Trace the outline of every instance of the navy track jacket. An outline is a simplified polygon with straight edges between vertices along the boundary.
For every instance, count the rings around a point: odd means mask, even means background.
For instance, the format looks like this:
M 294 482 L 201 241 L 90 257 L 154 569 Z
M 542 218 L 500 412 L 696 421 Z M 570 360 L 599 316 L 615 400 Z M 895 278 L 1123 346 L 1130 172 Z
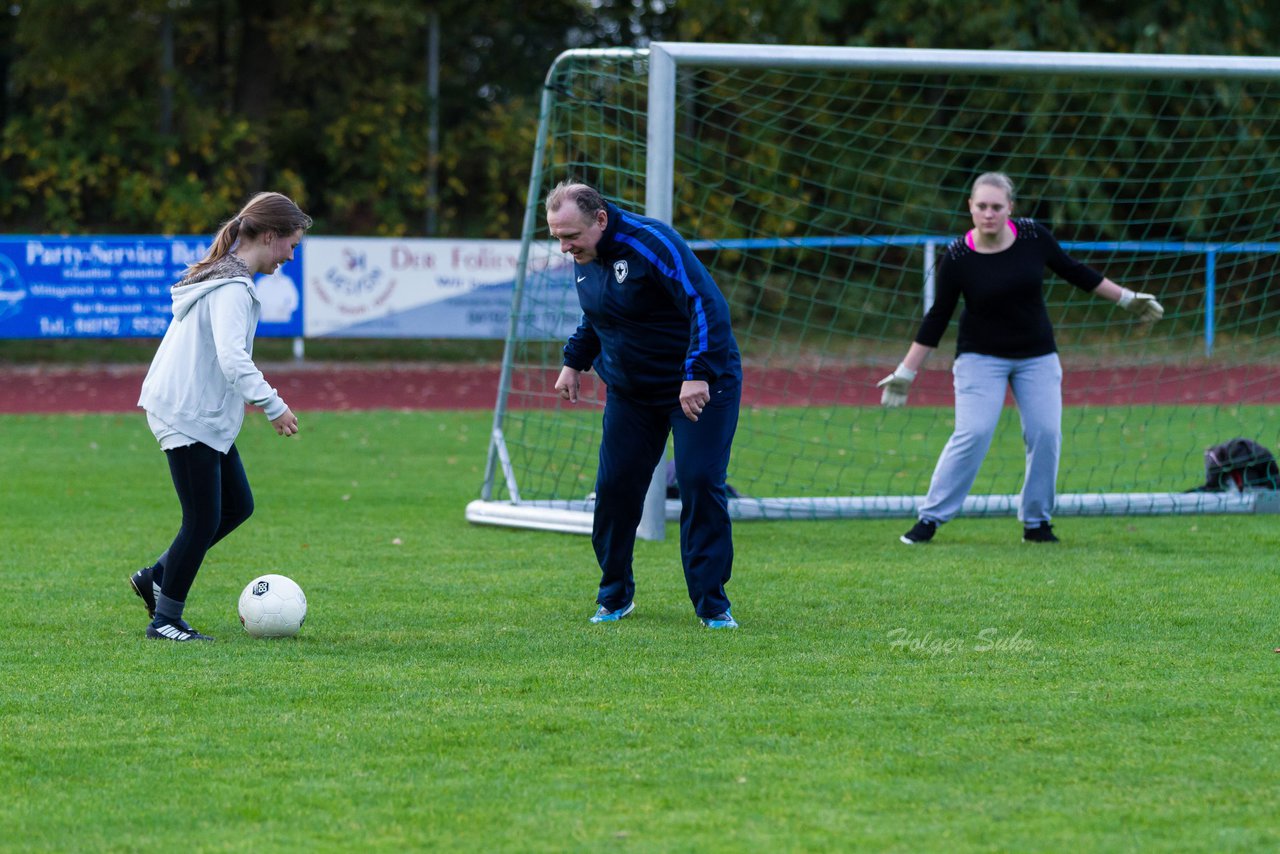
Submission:
M 596 248 L 597 260 L 573 267 L 583 318 L 564 348 L 564 365 L 584 372 L 593 367 L 609 389 L 639 402 L 661 405 L 677 404 L 682 382 L 701 379 L 712 385 L 724 381 L 741 381 L 740 353 L 731 329 L 728 304 L 703 265 L 670 225 L 606 204 L 608 223 Z

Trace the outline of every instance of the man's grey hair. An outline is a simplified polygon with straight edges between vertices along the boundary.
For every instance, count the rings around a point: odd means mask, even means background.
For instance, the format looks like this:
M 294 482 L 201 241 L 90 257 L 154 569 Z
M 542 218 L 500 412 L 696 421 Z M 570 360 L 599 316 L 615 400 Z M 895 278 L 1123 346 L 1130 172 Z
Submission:
M 556 212 L 566 203 L 573 203 L 587 221 L 594 220 L 599 212 L 605 209 L 605 201 L 602 195 L 592 187 L 581 182 L 562 181 L 551 190 L 546 199 L 545 206 L 548 213 Z

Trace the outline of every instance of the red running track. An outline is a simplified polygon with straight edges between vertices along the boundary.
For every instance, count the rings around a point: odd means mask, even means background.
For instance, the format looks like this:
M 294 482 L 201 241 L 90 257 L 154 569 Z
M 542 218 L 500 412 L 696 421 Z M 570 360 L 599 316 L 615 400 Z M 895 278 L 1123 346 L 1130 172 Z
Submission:
M 344 411 L 377 409 L 490 410 L 494 407 L 499 370 L 496 366 L 438 365 L 354 366 L 310 363 L 264 366 L 264 374 L 296 411 Z M 1064 402 L 1067 406 L 1117 404 L 1280 404 L 1280 367 L 1155 367 L 1067 370 L 1064 381 Z M 145 366 L 73 368 L 44 366 L 0 369 L 0 413 L 106 413 L 134 411 Z M 875 384 L 887 371 L 884 367 L 853 367 L 815 372 L 799 370 L 747 370 L 744 403 L 749 406 L 802 405 L 877 405 L 880 396 Z M 909 401 L 914 405 L 948 406 L 953 402 L 950 373 L 945 370 L 926 370 L 916 382 Z M 548 371 L 544 375 L 521 377 L 516 389 L 523 393 L 511 402 L 514 407 L 551 407 L 559 402 L 551 390 L 557 371 Z M 583 396 L 594 394 L 593 380 L 588 374 Z

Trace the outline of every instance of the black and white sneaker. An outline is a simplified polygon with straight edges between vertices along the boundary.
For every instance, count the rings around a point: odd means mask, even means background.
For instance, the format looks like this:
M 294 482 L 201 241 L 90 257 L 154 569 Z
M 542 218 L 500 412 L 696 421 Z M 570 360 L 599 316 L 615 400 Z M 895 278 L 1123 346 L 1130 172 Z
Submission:
M 937 530 L 937 523 L 919 519 L 910 531 L 900 537 L 902 543 L 910 545 L 926 543 L 932 540 Z
M 200 633 L 183 620 L 173 621 L 161 618 L 156 618 L 147 626 L 146 635 L 147 639 L 165 639 L 178 642 L 195 641 L 214 641 L 212 637 Z
M 1033 527 L 1024 527 L 1023 542 L 1044 543 L 1060 543 L 1059 538 L 1053 533 L 1051 524 L 1046 521 L 1039 524 Z
M 154 620 L 156 604 L 154 593 L 151 568 L 144 568 L 133 574 L 128 580 L 135 594 L 142 599 L 147 609 L 149 617 Z

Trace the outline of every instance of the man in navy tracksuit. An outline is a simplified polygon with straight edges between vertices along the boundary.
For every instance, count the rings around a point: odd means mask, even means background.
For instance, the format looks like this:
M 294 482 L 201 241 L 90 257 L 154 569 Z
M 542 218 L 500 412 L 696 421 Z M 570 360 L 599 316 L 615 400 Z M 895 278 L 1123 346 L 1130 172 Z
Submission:
M 587 184 L 561 183 L 546 197 L 547 225 L 563 251 L 572 255 L 583 320 L 564 348 L 564 365 L 555 387 L 564 399 L 577 402 L 581 372 L 594 368 L 607 387 L 597 479 L 592 541 L 602 574 L 593 622 L 612 622 L 628 615 L 634 607 L 633 549 L 648 485 L 663 455 L 669 433 L 674 435 L 676 476 L 681 498 L 681 551 L 688 592 L 698 617 L 710 628 L 737 628 L 724 587 L 731 574 L 733 553 L 725 478 L 741 397 L 741 363 L 725 299 L 683 239 L 667 224 L 617 208 Z

